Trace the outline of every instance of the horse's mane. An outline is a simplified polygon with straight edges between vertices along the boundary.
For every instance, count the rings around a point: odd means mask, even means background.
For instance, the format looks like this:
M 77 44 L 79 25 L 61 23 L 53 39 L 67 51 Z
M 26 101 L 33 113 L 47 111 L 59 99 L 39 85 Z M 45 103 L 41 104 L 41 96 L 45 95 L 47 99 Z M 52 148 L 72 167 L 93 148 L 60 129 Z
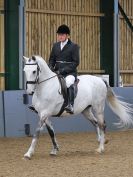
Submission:
M 37 56 L 32 56 L 32 59 L 34 57 L 38 64 L 45 68 L 45 69 L 49 69 L 48 65 L 45 60 L 45 58 L 44 60 L 41 56 L 35 55 Z
M 44 60 L 41 56 L 37 55 L 34 55 L 36 56 L 32 56 L 32 59 L 34 57 L 36 61 L 43 65 L 47 65 L 46 60 L 45 62 L 45 58 Z

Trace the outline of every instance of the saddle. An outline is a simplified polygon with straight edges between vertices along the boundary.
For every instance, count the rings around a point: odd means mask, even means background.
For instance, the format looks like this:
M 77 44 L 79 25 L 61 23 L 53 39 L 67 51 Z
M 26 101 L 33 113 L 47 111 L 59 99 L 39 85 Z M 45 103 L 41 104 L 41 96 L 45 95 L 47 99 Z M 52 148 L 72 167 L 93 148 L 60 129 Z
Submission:
M 58 79 L 61 86 L 61 93 L 59 94 L 62 94 L 64 99 L 64 102 L 61 108 L 61 109 L 57 115 L 54 115 L 58 117 L 64 112 L 64 108 L 67 106 L 68 102 L 68 94 L 67 89 L 66 82 L 63 76 L 62 75 L 58 75 Z M 74 90 L 74 98 L 76 98 L 78 90 L 78 87 L 77 86 L 79 82 L 79 79 L 76 79 L 76 80 L 72 86 L 73 86 Z

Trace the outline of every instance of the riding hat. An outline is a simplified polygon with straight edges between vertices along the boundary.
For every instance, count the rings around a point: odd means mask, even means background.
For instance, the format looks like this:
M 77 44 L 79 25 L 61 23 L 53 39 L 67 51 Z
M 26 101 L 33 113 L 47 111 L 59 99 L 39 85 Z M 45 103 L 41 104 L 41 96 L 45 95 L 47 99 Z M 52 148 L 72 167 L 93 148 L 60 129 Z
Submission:
M 59 26 L 57 30 L 57 33 L 60 34 L 69 34 L 70 36 L 70 30 L 68 26 L 64 24 L 60 26 Z

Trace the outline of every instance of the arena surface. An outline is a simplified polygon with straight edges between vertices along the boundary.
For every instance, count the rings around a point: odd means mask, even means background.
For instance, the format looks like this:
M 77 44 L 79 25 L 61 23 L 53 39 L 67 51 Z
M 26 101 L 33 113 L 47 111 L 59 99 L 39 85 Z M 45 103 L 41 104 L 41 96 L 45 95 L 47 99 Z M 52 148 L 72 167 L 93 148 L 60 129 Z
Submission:
M 22 159 L 23 155 L 27 150 L 31 142 L 31 137 L 21 138 L 0 138 L 0 177 L 133 177 L 133 131 L 124 131 L 122 132 L 111 132 L 107 133 L 107 138 L 109 139 L 109 143 L 105 147 L 105 153 L 101 155 L 97 154 L 94 150 L 97 148 L 98 144 L 96 140 L 96 135 L 93 133 L 75 133 L 57 134 L 57 139 L 60 146 L 60 150 L 57 156 L 55 157 L 49 155 L 51 148 L 51 142 L 49 136 L 46 134 L 40 137 L 36 150 L 36 152 L 31 161 Z

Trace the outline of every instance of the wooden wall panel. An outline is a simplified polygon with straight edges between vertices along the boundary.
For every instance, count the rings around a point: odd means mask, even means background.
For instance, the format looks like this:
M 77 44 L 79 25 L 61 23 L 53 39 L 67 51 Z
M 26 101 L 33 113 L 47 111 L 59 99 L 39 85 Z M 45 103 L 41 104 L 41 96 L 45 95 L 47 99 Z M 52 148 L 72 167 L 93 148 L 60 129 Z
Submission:
M 56 42 L 56 31 L 58 26 L 62 24 L 66 24 L 70 27 L 71 31 L 71 40 L 79 44 L 80 48 L 80 56 L 81 60 L 79 68 L 80 73 L 86 72 L 85 73 L 100 73 L 100 17 L 105 15 L 100 13 L 99 6 L 100 0 L 48 0 L 26 0 L 26 55 L 29 56 L 36 54 L 36 55 L 40 55 L 47 60 L 48 60 L 53 43 Z
M 4 10 L 4 0 L 0 0 L 0 10 Z
M 133 33 L 129 27 L 128 26 L 124 18 L 123 18 L 120 13 L 120 18 L 119 22 L 120 26 L 120 67 L 122 79 L 125 86 L 133 86 Z M 131 0 L 119 0 L 119 2 L 123 9 L 126 14 L 130 20 L 133 25 L 133 1 Z

